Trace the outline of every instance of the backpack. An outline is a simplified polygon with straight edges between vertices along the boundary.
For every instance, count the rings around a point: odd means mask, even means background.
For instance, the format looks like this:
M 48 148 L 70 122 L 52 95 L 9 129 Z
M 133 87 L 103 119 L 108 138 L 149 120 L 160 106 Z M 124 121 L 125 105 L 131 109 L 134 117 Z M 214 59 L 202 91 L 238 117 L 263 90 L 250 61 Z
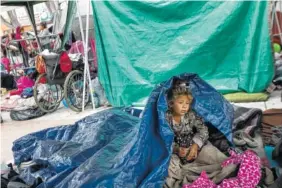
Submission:
M 60 69 L 63 73 L 69 73 L 72 69 L 72 62 L 69 57 L 67 53 L 66 52 L 62 52 L 60 58 L 60 63 L 59 61 Z
M 44 59 L 41 55 L 39 55 L 35 57 L 35 65 L 37 72 L 41 74 L 46 73 L 46 65 Z

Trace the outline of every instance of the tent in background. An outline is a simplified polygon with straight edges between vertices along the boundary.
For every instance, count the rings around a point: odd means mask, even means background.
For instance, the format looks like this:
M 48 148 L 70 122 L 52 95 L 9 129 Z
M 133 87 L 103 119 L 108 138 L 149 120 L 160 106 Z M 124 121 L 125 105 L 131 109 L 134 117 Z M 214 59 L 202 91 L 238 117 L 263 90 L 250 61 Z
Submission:
M 251 2 L 239 1 L 213 2 L 175 1 L 171 2 L 165 1 L 92 1 L 93 13 L 95 21 L 95 30 L 98 62 L 99 66 L 99 78 L 105 89 L 108 99 L 113 106 L 130 105 L 135 102 L 139 102 L 147 98 L 155 85 L 175 75 L 185 72 L 197 73 L 206 81 L 222 93 L 227 93 L 239 91 L 254 92 L 261 92 L 268 86 L 272 79 L 274 70 L 271 49 L 268 25 L 268 2 Z

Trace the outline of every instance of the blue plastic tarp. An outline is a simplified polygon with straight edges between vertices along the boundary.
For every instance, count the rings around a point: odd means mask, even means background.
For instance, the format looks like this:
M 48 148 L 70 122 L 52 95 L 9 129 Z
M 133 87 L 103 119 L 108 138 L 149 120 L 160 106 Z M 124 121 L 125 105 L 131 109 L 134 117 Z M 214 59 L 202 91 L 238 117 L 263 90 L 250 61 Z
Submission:
M 173 134 L 166 120 L 165 116 L 167 109 L 166 93 L 171 86 L 174 80 L 180 78 L 186 80 L 189 84 L 194 100 L 192 108 L 208 122 L 220 130 L 230 140 L 232 140 L 231 127 L 233 119 L 233 108 L 217 91 L 194 74 L 183 74 L 160 84 L 153 91 L 144 110 L 142 119 L 133 116 L 119 109 L 112 109 L 97 113 L 87 117 L 77 122 L 73 125 L 62 126 L 47 129 L 27 135 L 15 141 L 13 147 L 14 156 L 16 164 L 26 161 L 32 160 L 41 166 L 35 170 L 27 169 L 20 174 L 22 178 L 30 185 L 34 183 L 36 178 L 42 178 L 43 180 L 39 187 L 61 188 L 116 187 L 162 187 L 166 176 L 172 149 Z

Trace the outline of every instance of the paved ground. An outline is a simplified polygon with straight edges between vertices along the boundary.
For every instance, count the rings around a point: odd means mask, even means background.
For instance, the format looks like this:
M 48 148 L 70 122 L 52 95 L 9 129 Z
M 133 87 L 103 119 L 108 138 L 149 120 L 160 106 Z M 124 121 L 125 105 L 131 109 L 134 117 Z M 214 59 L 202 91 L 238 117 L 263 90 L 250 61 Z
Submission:
M 51 114 L 48 114 L 40 118 L 32 120 L 19 122 L 20 121 L 12 121 L 9 116 L 9 112 L 3 112 L 2 114 L 4 122 L 1 126 L 1 163 L 6 162 L 13 161 L 12 152 L 11 150 L 13 141 L 27 134 L 47 128 L 61 125 L 65 125 L 72 124 L 78 120 L 89 115 L 94 113 L 98 111 L 104 110 L 106 108 L 101 108 L 94 110 L 90 109 L 90 107 L 83 112 L 77 113 L 63 107 Z M 282 108 L 281 93 L 277 91 L 272 94 L 267 102 L 245 103 L 237 103 L 237 105 L 252 108 L 259 108 L 263 110 L 274 108 Z

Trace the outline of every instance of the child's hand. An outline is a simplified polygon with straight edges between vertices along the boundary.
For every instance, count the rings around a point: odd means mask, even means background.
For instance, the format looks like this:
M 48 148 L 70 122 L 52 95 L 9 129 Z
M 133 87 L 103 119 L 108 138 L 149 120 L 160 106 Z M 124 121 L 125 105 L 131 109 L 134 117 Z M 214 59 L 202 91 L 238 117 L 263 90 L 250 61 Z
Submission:
M 179 148 L 179 154 L 178 152 L 179 157 L 183 157 L 182 158 L 187 156 L 189 149 L 190 148 L 180 147 Z
M 198 145 L 197 144 L 193 144 L 190 149 L 189 155 L 187 156 L 187 160 L 190 161 L 196 159 L 198 154 Z

